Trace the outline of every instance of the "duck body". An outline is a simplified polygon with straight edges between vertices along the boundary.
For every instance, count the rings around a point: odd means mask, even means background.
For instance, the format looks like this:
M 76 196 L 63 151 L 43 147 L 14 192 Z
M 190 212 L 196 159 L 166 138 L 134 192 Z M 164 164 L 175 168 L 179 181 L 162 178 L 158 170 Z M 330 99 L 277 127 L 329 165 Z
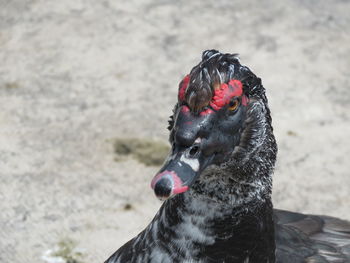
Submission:
M 270 202 L 263 204 L 252 204 L 252 210 L 247 211 L 246 206 L 233 208 L 226 205 L 219 206 L 206 200 L 191 202 L 186 202 L 188 197 L 180 195 L 165 202 L 153 220 L 144 231 L 124 245 L 109 258 L 108 263 L 125 262 L 197 262 L 206 263 L 213 262 L 262 263 L 266 262 L 291 263 L 313 262 L 322 263 L 338 262 L 345 263 L 350 262 L 350 224 L 346 221 L 330 217 L 308 215 L 273 209 Z
M 272 179 L 277 153 L 277 146 L 273 133 L 272 122 L 265 92 L 260 80 L 246 67 L 241 65 L 236 55 L 223 54 L 215 50 L 206 50 L 202 56 L 202 61 L 180 82 L 178 100 L 169 122 L 169 140 L 172 148 L 163 166 L 152 181 L 151 185 L 157 197 L 165 201 L 150 224 L 140 234 L 119 248 L 105 263 L 149 262 L 156 263 L 180 262 L 203 263 L 211 262 L 254 263 L 350 263 L 350 222 L 329 217 L 306 215 L 273 209 L 271 198 L 272 188 Z
M 350 262 L 350 222 L 333 217 L 325 216 L 308 215 L 280 210 L 274 210 L 275 229 L 276 255 L 276 262 L 291 263 L 311 262 L 324 263 L 346 263 Z

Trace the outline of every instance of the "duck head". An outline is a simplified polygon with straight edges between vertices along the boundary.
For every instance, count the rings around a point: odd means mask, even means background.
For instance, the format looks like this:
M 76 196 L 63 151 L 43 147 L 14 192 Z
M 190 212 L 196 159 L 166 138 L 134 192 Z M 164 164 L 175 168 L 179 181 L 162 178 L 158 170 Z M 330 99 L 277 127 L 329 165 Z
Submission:
M 252 121 L 251 114 L 257 107 L 251 107 L 257 103 L 263 106 L 266 104 L 266 97 L 260 80 L 246 67 L 241 65 L 236 54 L 223 54 L 215 50 L 203 51 L 202 60 L 179 84 L 178 101 L 169 120 L 170 141 L 172 148 L 163 166 L 152 180 L 151 185 L 158 199 L 165 199 L 180 193 L 186 192 L 201 175 L 208 166 L 219 166 L 228 162 L 232 162 L 232 158 L 247 158 L 256 143 L 254 140 L 256 129 L 259 124 L 256 118 Z M 257 125 L 250 125 L 253 121 Z

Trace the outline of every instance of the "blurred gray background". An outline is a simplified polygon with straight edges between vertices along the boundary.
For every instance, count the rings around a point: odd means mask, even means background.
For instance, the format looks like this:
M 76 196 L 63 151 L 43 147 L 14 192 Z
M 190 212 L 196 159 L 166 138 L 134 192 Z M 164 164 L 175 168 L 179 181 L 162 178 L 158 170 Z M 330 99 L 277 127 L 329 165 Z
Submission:
M 278 162 L 274 178 L 274 207 L 310 213 L 325 214 L 350 219 L 350 176 L 349 171 L 350 139 L 350 0 L 290 0 L 232 1 L 228 0 L 176 1 L 164 0 L 126 1 L 114 0 L 91 1 L 0 0 L 0 262 L 22 263 L 27 262 L 72 263 L 101 262 L 125 242 L 142 230 L 152 218 L 161 203 L 154 196 L 148 184 L 159 167 L 145 165 L 133 158 L 120 158 L 115 155 L 113 145 L 115 138 L 155 139 L 167 143 L 167 119 L 176 100 L 178 83 L 200 59 L 202 50 L 216 48 L 223 52 L 239 53 L 242 62 L 261 78 L 267 91 L 279 148 Z

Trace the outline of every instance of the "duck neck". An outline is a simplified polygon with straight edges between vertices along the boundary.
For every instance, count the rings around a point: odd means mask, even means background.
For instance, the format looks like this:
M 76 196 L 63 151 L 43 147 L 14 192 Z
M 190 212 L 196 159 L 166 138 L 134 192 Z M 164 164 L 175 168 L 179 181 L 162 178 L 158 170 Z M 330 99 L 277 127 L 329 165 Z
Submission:
M 184 237 L 185 246 L 190 247 L 189 253 L 195 258 L 215 258 L 216 262 L 247 262 L 254 263 L 275 262 L 275 248 L 273 214 L 273 208 L 271 198 L 272 176 L 275 161 L 276 151 L 274 137 L 265 141 L 258 151 L 252 152 L 251 156 L 244 161 L 234 156 L 227 162 L 220 166 L 211 166 L 206 169 L 188 192 L 174 197 L 166 202 L 163 207 L 163 218 L 173 218 L 168 221 L 177 234 Z
M 182 253 L 181 258 L 184 260 L 195 260 L 192 262 L 244 262 L 257 263 L 274 262 L 275 246 L 271 199 L 259 200 L 253 200 L 248 203 L 237 204 L 233 205 L 217 199 L 211 199 L 210 197 L 189 191 L 183 194 L 177 196 L 165 202 L 159 215 L 160 229 L 167 229 L 168 233 L 173 233 L 171 239 L 173 239 L 171 248 Z M 160 240 L 164 239 L 166 245 L 170 240 L 164 236 Z

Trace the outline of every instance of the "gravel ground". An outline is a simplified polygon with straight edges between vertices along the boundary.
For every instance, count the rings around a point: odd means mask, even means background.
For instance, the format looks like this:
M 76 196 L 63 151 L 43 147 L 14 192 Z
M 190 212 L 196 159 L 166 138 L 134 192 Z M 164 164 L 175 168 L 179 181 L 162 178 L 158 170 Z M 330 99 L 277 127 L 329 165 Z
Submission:
M 225 52 L 240 53 L 241 60 L 262 78 L 268 94 L 279 150 L 278 163 L 274 179 L 274 203 L 276 207 L 304 212 L 330 215 L 350 219 L 350 177 L 349 173 L 350 133 L 350 1 L 344 0 L 232 1 L 228 0 L 176 1 L 165 0 L 123 1 L 116 0 L 88 1 L 0 0 L 0 254 L 0 262 L 8 263 L 39 262 L 102 262 L 117 248 L 145 227 L 161 204 L 154 196 L 148 184 L 159 167 L 146 166 L 133 159 L 115 160 L 112 139 L 130 137 L 158 139 L 167 142 L 167 119 L 175 102 L 178 82 L 199 60 L 203 49 L 215 48 Z

